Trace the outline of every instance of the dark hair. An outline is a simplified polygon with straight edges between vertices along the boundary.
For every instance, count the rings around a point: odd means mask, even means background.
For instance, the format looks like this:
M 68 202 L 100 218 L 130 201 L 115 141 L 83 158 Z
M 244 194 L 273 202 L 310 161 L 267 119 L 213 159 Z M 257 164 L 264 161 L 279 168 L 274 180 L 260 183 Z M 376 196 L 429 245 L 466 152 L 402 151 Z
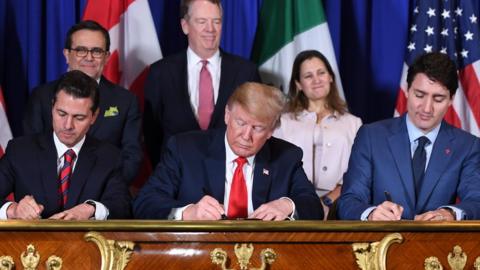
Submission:
M 303 110 L 308 108 L 308 99 L 305 95 L 304 92 L 297 89 L 296 82 L 300 82 L 300 72 L 301 66 L 305 61 L 313 58 L 317 58 L 323 62 L 329 74 L 333 78 L 330 86 L 330 90 L 326 98 L 326 107 L 343 115 L 348 110 L 345 102 L 340 97 L 336 83 L 332 67 L 324 55 L 316 50 L 307 50 L 299 53 L 296 57 L 293 64 L 288 94 L 289 100 L 288 107 L 288 111 L 294 113 L 295 115 Z
M 99 105 L 99 96 L 98 83 L 92 78 L 81 71 L 77 70 L 73 70 L 67 72 L 61 76 L 57 85 L 55 91 L 53 98 L 53 105 L 56 102 L 57 96 L 60 91 L 63 91 L 67 94 L 72 96 L 76 98 L 90 98 L 92 101 L 91 112 L 95 113 Z
M 195 0 L 181 0 L 180 7 L 180 18 L 187 19 L 186 16 L 188 15 L 192 2 L 197 1 Z M 218 6 L 222 14 L 222 12 L 223 12 L 220 0 L 205 0 L 213 4 Z
M 98 31 L 101 32 L 104 37 L 106 46 L 105 50 L 109 52 L 110 44 L 110 39 L 108 31 L 98 23 L 96 21 L 90 20 L 86 20 L 78 23 L 74 25 L 68 30 L 64 48 L 67 49 L 71 49 L 72 43 L 72 35 L 76 32 L 82 30 Z
M 458 78 L 456 66 L 454 62 L 445 54 L 437 52 L 424 54 L 415 59 L 415 60 L 408 70 L 407 79 L 408 90 L 411 86 L 411 85 L 417 74 L 422 73 L 426 75 L 432 81 L 440 83 L 448 89 L 451 97 L 455 94 L 458 87 Z

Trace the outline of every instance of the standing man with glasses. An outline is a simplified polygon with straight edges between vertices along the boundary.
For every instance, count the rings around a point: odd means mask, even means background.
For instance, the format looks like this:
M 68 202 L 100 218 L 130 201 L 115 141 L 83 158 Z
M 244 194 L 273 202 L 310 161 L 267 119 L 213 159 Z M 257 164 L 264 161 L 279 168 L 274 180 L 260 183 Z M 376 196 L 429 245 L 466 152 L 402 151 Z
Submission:
M 407 78 L 407 113 L 399 117 L 361 126 L 354 141 L 347 171 L 344 176 L 342 192 L 338 202 L 338 215 L 341 219 L 358 220 L 389 220 L 412 219 L 422 221 L 480 219 L 480 139 L 443 121 L 445 115 L 453 100 L 458 84 L 458 77 L 455 63 L 446 54 L 436 53 L 429 53 L 418 57 L 409 68 Z M 461 202 L 456 202 L 457 197 Z
M 110 39 L 108 31 L 95 21 L 88 20 L 79 23 L 71 27 L 68 31 L 63 52 L 68 66 L 68 70 L 81 70 L 99 83 L 100 102 L 98 118 L 89 131 L 89 135 L 110 143 L 120 148 L 123 162 L 123 174 L 127 183 L 131 183 L 137 175 L 143 156 L 141 145 L 141 117 L 138 100 L 135 95 L 123 88 L 114 84 L 102 76 L 103 69 L 110 56 Z M 25 134 L 32 134 L 46 131 L 52 128 L 51 102 L 58 80 L 34 88 L 24 116 L 23 126 Z
M 182 0 L 180 6 L 181 27 L 188 40 L 188 49 L 177 54 L 166 57 L 151 66 L 145 85 L 145 91 L 144 132 L 147 150 L 153 165 L 157 164 L 160 159 L 162 150 L 170 136 L 187 131 L 226 127 L 223 118 L 226 101 L 236 87 L 245 82 L 250 81 L 260 82 L 260 78 L 256 66 L 251 62 L 223 51 L 219 48 L 222 30 L 222 9 L 220 0 Z

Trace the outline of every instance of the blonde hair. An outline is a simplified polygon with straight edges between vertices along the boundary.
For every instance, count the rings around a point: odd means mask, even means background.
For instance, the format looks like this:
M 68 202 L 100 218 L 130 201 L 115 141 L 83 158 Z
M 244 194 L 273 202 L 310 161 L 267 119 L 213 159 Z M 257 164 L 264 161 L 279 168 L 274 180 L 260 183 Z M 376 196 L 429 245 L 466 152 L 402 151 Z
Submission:
M 260 121 L 265 122 L 271 122 L 273 128 L 278 124 L 280 116 L 284 110 L 286 103 L 286 98 L 282 91 L 274 87 L 263 84 L 251 82 L 246 82 L 236 88 L 236 89 L 230 97 L 227 103 L 228 110 L 231 110 L 234 104 L 238 104 L 250 114 Z

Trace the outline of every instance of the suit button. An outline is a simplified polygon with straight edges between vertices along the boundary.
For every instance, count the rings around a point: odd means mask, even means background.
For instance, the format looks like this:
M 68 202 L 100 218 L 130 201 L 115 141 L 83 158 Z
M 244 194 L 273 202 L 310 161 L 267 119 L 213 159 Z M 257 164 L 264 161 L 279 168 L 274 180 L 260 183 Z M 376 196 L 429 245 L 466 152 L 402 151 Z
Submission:
M 325 166 L 323 167 L 322 168 L 323 171 L 327 171 L 327 166 Z
M 330 143 L 325 144 L 328 146 L 326 147 L 329 147 L 333 144 Z

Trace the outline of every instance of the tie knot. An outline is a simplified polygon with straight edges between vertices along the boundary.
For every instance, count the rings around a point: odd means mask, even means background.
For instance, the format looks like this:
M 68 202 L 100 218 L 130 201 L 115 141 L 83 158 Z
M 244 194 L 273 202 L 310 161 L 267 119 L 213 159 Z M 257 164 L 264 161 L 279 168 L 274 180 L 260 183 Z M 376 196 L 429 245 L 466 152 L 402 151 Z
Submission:
M 74 158 L 75 160 L 76 155 L 74 151 L 72 149 L 68 149 L 65 153 L 64 156 L 67 162 L 69 162 L 73 161 Z
M 242 167 L 246 162 L 247 164 L 247 159 L 244 157 L 237 157 L 239 158 L 235 159 L 235 161 L 239 167 Z
M 209 61 L 207 60 L 202 60 L 200 61 L 202 64 L 202 68 L 206 67 L 208 65 Z
M 418 143 L 418 147 L 422 147 L 420 148 L 426 147 L 424 146 L 430 143 L 430 141 L 426 136 L 422 136 L 417 139 Z

